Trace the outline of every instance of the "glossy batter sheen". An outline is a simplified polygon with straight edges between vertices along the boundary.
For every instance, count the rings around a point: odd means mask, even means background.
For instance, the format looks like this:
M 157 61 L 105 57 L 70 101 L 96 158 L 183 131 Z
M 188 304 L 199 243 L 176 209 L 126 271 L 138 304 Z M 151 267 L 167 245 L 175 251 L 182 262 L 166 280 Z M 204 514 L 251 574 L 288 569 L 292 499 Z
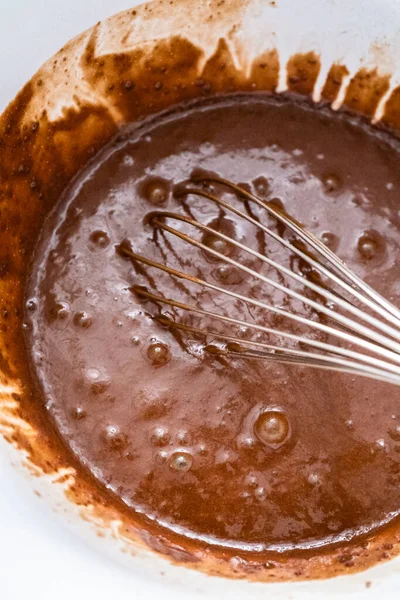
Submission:
M 320 319 L 319 315 L 238 271 L 177 239 L 155 233 L 145 215 L 160 208 L 189 214 L 305 274 L 307 270 L 284 250 L 231 214 L 221 214 L 213 203 L 190 195 L 183 202 L 176 190 L 199 167 L 248 186 L 261 197 L 283 207 L 337 252 L 357 273 L 396 304 L 400 304 L 399 249 L 400 154 L 398 146 L 388 138 L 347 117 L 265 97 L 252 96 L 206 103 L 172 113 L 128 132 L 102 153 L 65 194 L 56 212 L 48 220 L 36 253 L 27 299 L 27 343 L 31 346 L 32 365 L 48 411 L 62 439 L 99 486 L 105 486 L 135 511 L 187 537 L 221 546 L 257 550 L 315 546 L 368 531 L 396 516 L 400 508 L 400 391 L 393 386 L 360 378 L 214 354 L 214 340 L 172 334 L 151 318 L 160 309 L 139 299 L 130 288 L 136 284 L 246 320 L 299 330 L 260 310 L 180 282 L 146 268 L 139 269 L 118 254 L 115 247 L 127 238 L 135 251 L 233 290 Z M 202 241 L 254 268 L 268 272 L 256 259 L 233 250 L 208 233 Z M 292 235 L 254 208 L 253 213 L 289 240 Z M 210 323 L 185 315 L 186 322 L 204 327 Z M 255 335 L 243 328 L 235 332 L 244 337 Z

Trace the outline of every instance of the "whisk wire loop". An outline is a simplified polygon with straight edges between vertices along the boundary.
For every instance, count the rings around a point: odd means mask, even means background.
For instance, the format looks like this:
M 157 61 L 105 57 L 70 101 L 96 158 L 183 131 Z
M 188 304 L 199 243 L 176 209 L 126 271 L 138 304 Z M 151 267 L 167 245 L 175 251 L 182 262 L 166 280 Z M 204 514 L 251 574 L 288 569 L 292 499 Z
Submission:
M 187 197 L 198 196 L 210 201 L 224 211 L 228 211 L 243 219 L 283 246 L 329 282 L 310 280 L 268 256 L 199 221 L 190 215 L 166 211 L 156 211 L 149 215 L 148 222 L 158 231 L 174 236 L 211 257 L 230 265 L 263 285 L 279 290 L 285 297 L 298 301 L 324 317 L 325 323 L 262 300 L 242 294 L 227 287 L 223 287 L 200 277 L 136 253 L 128 242 L 123 242 L 118 249 L 119 253 L 133 261 L 198 286 L 210 292 L 225 296 L 296 323 L 310 331 L 316 331 L 337 341 L 333 343 L 271 326 L 204 309 L 199 306 L 182 302 L 136 285 L 132 289 L 141 299 L 188 313 L 195 314 L 231 327 L 242 327 L 276 338 L 276 343 L 240 339 L 230 331 L 218 331 L 212 328 L 195 327 L 179 320 L 166 318 L 163 314 L 154 316 L 163 326 L 186 333 L 223 342 L 223 346 L 213 347 L 217 353 L 343 372 L 372 378 L 400 385 L 400 310 L 356 275 L 343 261 L 294 218 L 234 183 L 220 177 L 208 175 L 193 179 L 191 184 L 180 190 L 179 195 Z M 317 295 L 314 299 L 266 275 L 235 258 L 207 245 L 195 237 L 178 228 L 178 224 L 190 227 L 195 231 L 211 235 L 239 251 L 248 255 Z M 286 239 L 256 218 L 249 211 L 245 212 L 207 188 L 211 184 L 220 184 L 239 200 L 253 203 L 289 229 L 296 237 L 294 241 Z M 295 348 L 285 345 L 285 340 L 296 344 Z

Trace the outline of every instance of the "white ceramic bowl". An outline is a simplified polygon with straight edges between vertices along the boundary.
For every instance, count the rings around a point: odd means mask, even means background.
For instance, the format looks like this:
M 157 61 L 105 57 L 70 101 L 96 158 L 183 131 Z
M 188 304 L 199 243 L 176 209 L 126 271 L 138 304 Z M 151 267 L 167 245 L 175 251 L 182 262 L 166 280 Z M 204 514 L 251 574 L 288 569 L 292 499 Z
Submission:
M 19 124 L 40 120 L 41 111 L 45 107 L 49 121 L 57 123 L 62 118 L 66 108 L 77 107 L 79 99 L 90 100 L 95 107 L 102 106 L 112 122 L 118 124 L 128 117 L 130 109 L 107 97 L 102 87 L 82 79 L 82 57 L 92 41 L 96 58 L 106 56 L 110 51 L 128 53 L 139 47 L 149 52 L 158 41 L 168 38 L 176 31 L 202 53 L 197 66 L 198 76 L 223 39 L 241 81 L 250 76 L 253 61 L 263 54 L 270 63 L 271 81 L 263 83 L 282 92 L 289 87 L 300 93 L 310 92 L 315 100 L 330 99 L 337 110 L 343 103 L 363 112 L 376 121 L 385 116 L 388 123 L 396 128 L 400 126 L 400 113 L 393 92 L 400 83 L 400 3 L 396 0 L 371 0 L 367 2 L 338 0 L 233 0 L 220 5 L 218 1 L 202 2 L 183 0 L 171 6 L 169 2 L 154 0 L 149 8 L 116 16 L 79 36 L 63 52 L 69 69 L 68 84 L 63 86 L 65 77 L 49 60 L 34 78 L 35 92 Z M 49 536 L 56 536 L 60 552 L 68 563 L 67 572 L 73 564 L 79 575 L 81 590 L 95 585 L 99 600 L 108 597 L 111 589 L 120 597 L 125 597 L 126 585 L 133 586 L 143 599 L 161 591 L 166 599 L 201 595 L 211 598 L 242 598 L 251 592 L 252 597 L 287 598 L 331 597 L 358 598 L 367 595 L 373 600 L 382 595 L 391 600 L 398 597 L 400 589 L 400 558 L 372 568 L 365 572 L 328 581 L 276 584 L 249 583 L 212 577 L 170 564 L 141 546 L 134 546 L 121 535 L 118 519 L 102 521 L 92 509 L 82 511 L 63 494 L 67 483 L 59 481 L 65 473 L 71 479 L 76 474 L 67 467 L 55 474 L 45 476 L 18 444 L 9 442 L 14 432 L 34 444 L 36 439 L 35 427 L 16 416 L 17 401 L 11 394 L 19 392 L 18 381 L 3 377 L 0 392 L 0 431 L 8 442 L 0 438 L 3 477 L 2 487 L 18 490 L 25 518 L 32 514 L 48 527 L 47 514 L 41 512 L 28 494 L 28 485 L 38 491 L 77 533 L 103 552 L 128 566 L 129 571 L 119 569 L 56 526 L 49 529 Z M 22 483 L 6 464 L 3 457 L 16 469 L 26 474 L 28 484 Z M 43 560 L 51 561 L 52 547 L 42 543 Z M 10 584 L 6 600 L 17 599 Z M 277 64 L 276 57 L 279 61 L 276 83 L 273 71 Z M 340 65 L 339 70 L 332 70 L 332 65 Z M 7 113 L 0 123 L 6 124 Z M 2 550 L 8 546 L 0 541 Z

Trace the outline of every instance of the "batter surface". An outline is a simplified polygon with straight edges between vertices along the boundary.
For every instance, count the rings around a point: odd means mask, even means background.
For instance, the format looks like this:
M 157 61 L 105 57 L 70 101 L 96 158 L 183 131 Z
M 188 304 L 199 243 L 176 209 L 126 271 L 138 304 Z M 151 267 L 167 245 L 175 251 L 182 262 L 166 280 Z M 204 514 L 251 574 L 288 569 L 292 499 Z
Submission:
M 221 213 L 213 203 L 191 196 L 184 199 L 176 192 L 195 169 L 201 168 L 246 185 L 260 197 L 282 207 L 324 241 L 362 277 L 395 304 L 400 305 L 399 230 L 400 153 L 395 142 L 358 121 L 320 109 L 254 95 L 204 103 L 166 115 L 127 132 L 95 159 L 67 191 L 55 212 L 48 218 L 35 257 L 26 303 L 27 343 L 31 351 L 31 365 L 46 407 L 63 441 L 98 486 L 105 487 L 138 515 L 147 517 L 186 538 L 229 548 L 258 551 L 322 545 L 368 532 L 396 517 L 400 509 L 400 391 L 393 386 L 343 375 L 212 354 L 213 340 L 175 336 L 151 318 L 160 309 L 139 299 L 132 291 L 132 285 L 145 285 L 171 296 L 249 320 L 282 326 L 272 315 L 253 310 L 229 298 L 205 292 L 124 260 L 115 249 L 122 240 L 129 240 L 135 251 L 244 294 L 319 318 L 299 303 L 291 303 L 281 294 L 172 237 L 156 235 L 145 215 L 160 208 L 190 215 L 306 274 L 305 267 L 233 215 Z M 229 255 L 236 251 L 209 235 L 203 241 Z M 264 269 L 255 259 L 236 254 L 238 259 L 256 269 Z M 289 239 L 291 235 L 265 216 L 269 225 Z M 244 338 L 251 334 L 243 328 L 237 333 Z M 205 325 L 189 316 L 187 323 Z

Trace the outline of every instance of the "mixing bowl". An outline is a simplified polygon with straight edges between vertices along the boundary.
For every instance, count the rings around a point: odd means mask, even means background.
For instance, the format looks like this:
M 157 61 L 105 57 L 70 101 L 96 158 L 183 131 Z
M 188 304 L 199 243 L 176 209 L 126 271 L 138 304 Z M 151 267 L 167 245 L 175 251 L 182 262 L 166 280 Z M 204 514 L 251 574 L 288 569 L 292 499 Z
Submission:
M 295 580 L 266 587 L 267 583 L 251 583 L 254 598 L 268 593 L 271 598 L 287 597 L 289 593 L 299 598 L 322 593 L 328 598 L 340 592 L 344 597 L 364 592 L 374 597 L 384 589 L 388 597 L 400 588 L 399 559 L 387 560 L 398 551 L 400 532 L 381 533 L 370 540 L 368 551 L 359 554 L 343 576 L 344 568 L 335 549 L 319 563 L 310 555 L 300 559 L 300 576 L 290 563 L 275 571 L 254 574 L 250 566 L 239 561 L 216 561 L 207 553 L 189 559 L 177 548 L 167 547 L 138 530 L 103 498 L 60 454 L 42 427 L 37 411 L 20 384 L 22 331 L 21 306 L 24 276 L 29 270 L 29 256 L 45 216 L 80 169 L 126 123 L 132 123 L 184 101 L 219 94 L 239 92 L 290 92 L 331 104 L 332 108 L 356 111 L 375 123 L 397 131 L 400 127 L 400 43 L 400 4 L 394 0 L 371 0 L 365 5 L 338 0 L 211 0 L 207 2 L 155 0 L 102 21 L 67 44 L 37 72 L 0 117 L 0 223 L 2 239 L 0 251 L 0 417 L 1 447 L 31 480 L 33 484 L 78 532 L 131 567 L 148 573 L 149 581 L 163 572 L 170 595 L 176 585 L 185 590 L 201 589 L 210 597 L 228 593 L 241 598 L 250 584 L 241 580 L 261 579 L 266 581 Z M 342 576 L 330 582 L 306 581 L 326 574 Z M 369 581 L 380 582 L 380 586 L 364 587 Z

